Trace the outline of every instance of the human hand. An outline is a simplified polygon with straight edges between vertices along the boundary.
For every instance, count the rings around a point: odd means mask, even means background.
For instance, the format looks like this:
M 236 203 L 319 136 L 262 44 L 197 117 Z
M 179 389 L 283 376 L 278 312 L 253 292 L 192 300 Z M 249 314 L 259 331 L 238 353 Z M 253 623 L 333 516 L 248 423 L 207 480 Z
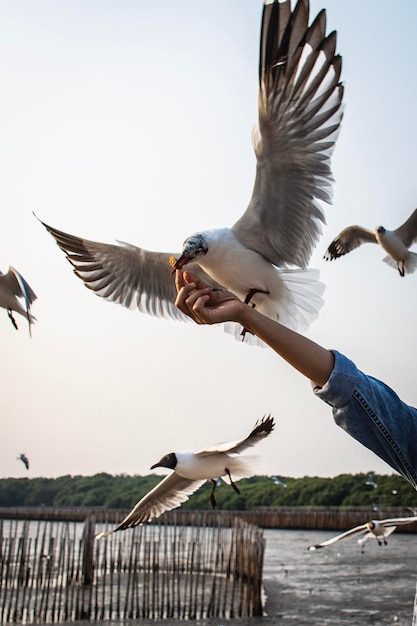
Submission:
M 178 308 L 198 324 L 214 324 L 229 321 L 239 321 L 243 308 L 247 306 L 233 294 L 226 290 L 211 288 L 197 278 L 192 272 L 188 271 L 177 270 L 175 281 L 178 294 L 175 303 Z

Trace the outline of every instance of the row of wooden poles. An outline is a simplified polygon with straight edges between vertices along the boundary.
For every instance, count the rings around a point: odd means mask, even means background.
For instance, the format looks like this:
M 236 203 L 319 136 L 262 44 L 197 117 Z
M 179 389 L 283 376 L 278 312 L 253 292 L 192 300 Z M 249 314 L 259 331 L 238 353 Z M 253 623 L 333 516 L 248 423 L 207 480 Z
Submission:
M 282 507 L 266 508 L 244 511 L 205 511 L 203 519 L 201 511 L 181 509 L 164 513 L 165 523 L 181 525 L 199 525 L 201 518 L 208 524 L 218 523 L 224 526 L 229 526 L 238 517 L 247 523 L 256 525 L 262 528 L 268 528 L 342 531 L 373 519 L 401 517 L 413 514 L 398 507 L 385 508 L 381 511 L 372 511 L 371 507 L 355 508 L 327 507 Z M 39 520 L 83 521 L 87 515 L 94 515 L 97 522 L 118 524 L 130 510 L 100 508 L 88 509 L 84 507 L 22 507 L 4 508 L 0 507 L 0 518 L 6 519 Z M 397 532 L 417 532 L 417 522 L 398 527 Z
M 199 524 L 194 526 L 170 524 L 163 521 L 154 525 L 144 525 L 97 540 L 94 536 L 109 525 L 97 524 L 92 516 L 82 524 L 74 522 L 20 521 L 0 521 L 0 623 L 51 623 L 80 620 L 163 619 L 192 619 L 249 617 L 262 615 L 262 601 L 261 596 L 264 547 L 263 531 L 235 517 L 229 527 L 225 527 L 213 516 L 200 513 Z

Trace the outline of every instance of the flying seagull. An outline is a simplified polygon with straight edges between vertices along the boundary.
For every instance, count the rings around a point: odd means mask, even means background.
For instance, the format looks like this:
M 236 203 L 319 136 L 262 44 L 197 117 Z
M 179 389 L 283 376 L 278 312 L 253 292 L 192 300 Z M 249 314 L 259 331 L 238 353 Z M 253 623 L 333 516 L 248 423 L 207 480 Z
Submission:
M 392 267 L 397 269 L 401 277 L 404 277 L 406 273 L 413 273 L 417 267 L 417 254 L 409 251 L 410 246 L 417 241 L 417 208 L 411 215 L 401 226 L 394 230 L 390 231 L 383 226 L 379 226 L 373 231 L 364 228 L 356 225 L 348 227 L 341 231 L 337 237 L 332 241 L 324 255 L 324 260 L 332 260 L 340 257 L 350 252 L 364 243 L 372 243 L 379 244 L 387 254 L 382 260 Z
M 3 274 L 0 270 L 0 307 L 5 308 L 12 323 L 15 329 L 19 329 L 17 323 L 13 315 L 13 310 L 28 319 L 29 331 L 31 336 L 31 324 L 37 319 L 31 315 L 30 311 L 32 303 L 36 300 L 37 296 L 23 277 L 17 270 L 10 266 L 7 274 Z M 22 304 L 19 299 L 23 300 Z
M 123 521 L 113 530 L 101 533 L 96 538 L 101 538 L 117 531 L 124 530 L 152 520 L 166 511 L 178 507 L 207 480 L 211 480 L 213 485 L 210 498 L 213 509 L 216 504 L 214 494 L 219 477 L 223 478 L 227 476 L 232 487 L 236 492 L 240 493 L 235 481 L 253 475 L 253 456 L 239 457 L 239 453 L 256 444 L 270 434 L 274 428 L 274 419 L 269 415 L 257 421 L 251 433 L 243 440 L 216 445 L 196 452 L 172 452 L 162 457 L 151 469 L 162 467 L 172 469 L 172 473 L 166 477 L 154 488 L 139 501 Z
M 369 473 L 368 474 L 367 479 L 365 483 L 366 486 L 373 488 L 377 488 L 378 484 L 376 482 L 374 478 L 374 474 L 371 472 Z
M 347 531 L 319 544 L 309 546 L 308 550 L 314 550 L 328 546 L 333 544 L 340 540 L 359 534 L 365 534 L 365 537 L 359 539 L 357 543 L 362 544 L 371 537 L 375 538 L 379 545 L 387 544 L 386 538 L 400 525 L 410 524 L 417 521 L 417 516 L 412 517 L 394 518 L 379 520 L 373 520 L 359 526 L 353 528 Z
M 29 460 L 25 453 L 21 453 L 19 457 L 16 458 L 21 461 L 22 461 L 28 471 L 29 467 Z
M 298 330 L 305 330 L 317 316 L 322 304 L 323 285 L 318 281 L 318 272 L 307 268 L 313 250 L 321 233 L 321 224 L 326 220 L 320 201 L 332 204 L 332 178 L 330 162 L 342 118 L 343 85 L 339 82 L 342 58 L 336 53 L 336 32 L 326 34 L 326 15 L 323 9 L 309 26 L 309 0 L 299 0 L 292 12 L 290 0 L 265 0 L 261 25 L 259 75 L 258 124 L 251 134 L 257 161 L 253 192 L 247 208 L 233 226 L 200 232 L 186 238 L 181 252 L 154 252 L 121 241 L 119 246 L 100 243 L 65 233 L 43 222 L 85 285 L 103 298 L 156 316 L 187 319 L 175 306 L 176 291 L 171 271 L 186 266 L 203 281 L 214 287 L 223 286 L 268 316 Z

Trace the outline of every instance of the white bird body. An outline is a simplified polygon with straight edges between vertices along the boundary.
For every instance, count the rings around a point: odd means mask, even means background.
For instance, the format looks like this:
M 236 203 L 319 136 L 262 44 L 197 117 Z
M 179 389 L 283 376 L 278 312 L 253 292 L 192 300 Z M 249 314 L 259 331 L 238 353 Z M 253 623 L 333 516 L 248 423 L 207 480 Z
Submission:
M 331 545 L 343 539 L 345 539 L 358 534 L 364 534 L 364 536 L 358 540 L 358 544 L 362 544 L 370 538 L 375 538 L 379 545 L 386 544 L 386 537 L 387 537 L 396 530 L 397 526 L 402 525 L 409 524 L 417 521 L 417 516 L 397 518 L 391 518 L 379 520 L 373 520 L 353 528 L 319 544 L 309 546 L 308 550 L 314 550 Z
M 208 275 L 219 284 L 244 299 L 251 288 L 255 288 L 267 292 L 274 282 L 282 283 L 276 270 L 264 257 L 257 252 L 242 245 L 238 240 L 232 229 L 228 228 L 205 230 L 204 234 L 208 247 L 207 252 L 199 258 L 199 264 Z
M 195 452 L 188 451 L 178 452 L 172 452 L 162 457 L 158 463 L 154 464 L 151 468 L 164 467 L 174 470 L 171 474 L 167 476 L 154 488 L 140 500 L 122 522 L 113 530 L 100 533 L 96 538 L 101 538 L 114 532 L 127 529 L 152 520 L 168 510 L 178 507 L 207 480 L 212 480 L 213 486 L 210 497 L 213 507 L 215 506 L 214 492 L 220 478 L 227 476 L 233 489 L 239 493 L 234 481 L 254 475 L 253 456 L 238 457 L 239 453 L 254 445 L 269 435 L 274 428 L 274 421 L 271 416 L 267 416 L 256 423 L 250 434 L 242 440 L 221 444 Z
M 373 537 L 378 540 L 382 538 L 384 539 L 397 529 L 397 525 L 392 526 L 388 526 L 386 522 L 385 523 L 378 520 L 374 520 L 367 523 L 366 526 L 367 532 L 362 538 L 358 539 L 358 543 L 362 544 L 368 539 Z
M 375 236 L 378 243 L 384 250 L 390 256 L 397 262 L 405 260 L 408 255 L 408 248 L 404 243 L 398 236 L 395 231 L 385 230 L 379 230 L 378 227 L 375 231 Z
M 311 270 L 286 270 L 277 268 L 257 252 L 241 244 L 233 230 L 229 228 L 204 231 L 204 237 L 207 244 L 207 252 L 199 258 L 199 265 L 211 279 L 244 300 L 251 290 L 256 291 L 250 300 L 261 313 L 294 329 L 306 330 L 311 322 L 317 315 L 323 303 L 322 295 L 325 287 L 318 279 L 318 272 Z
M 224 479 L 226 466 L 235 480 L 253 475 L 253 456 L 247 456 L 243 458 L 222 452 L 215 452 L 205 455 L 189 451 L 175 453 L 177 458 L 177 463 L 175 470 L 178 475 L 190 480 L 212 480 L 219 477 Z
M 417 254 L 409 250 L 410 246 L 417 241 L 417 209 L 415 209 L 408 219 L 401 226 L 394 230 L 389 230 L 382 226 L 378 226 L 374 231 L 356 225 L 348 227 L 342 230 L 336 238 L 332 241 L 324 255 L 325 260 L 333 260 L 350 252 L 364 243 L 377 243 L 388 255 L 382 260 L 392 267 L 398 270 L 399 274 L 403 277 L 407 274 L 412 273 L 417 269 Z
M 258 110 L 258 123 L 251 135 L 257 162 L 253 192 L 246 210 L 232 227 L 202 232 L 185 240 L 182 253 L 154 252 L 128 244 L 110 245 L 76 237 L 44 224 L 88 288 L 105 299 L 157 316 L 186 320 L 186 316 L 175 307 L 176 291 L 170 264 L 171 257 L 177 257 L 174 265 L 177 269 L 186 265 L 199 279 L 213 287 L 226 288 L 258 307 L 267 316 L 300 331 L 306 329 L 317 316 L 322 304 L 323 285 L 318 281 L 318 271 L 305 272 L 325 219 L 320 202 L 332 203 L 331 187 L 333 180 L 330 161 L 343 115 L 343 87 L 340 82 L 341 58 L 336 52 L 336 33 L 326 34 L 326 15 L 322 10 L 309 25 L 309 4 L 307 0 L 299 0 L 291 11 L 291 0 L 264 0 L 260 44 Z M 243 336 L 245 341 L 258 342 L 247 332 Z
M 31 334 L 31 325 L 36 319 L 30 312 L 31 306 L 37 297 L 27 282 L 19 272 L 14 268 L 10 266 L 7 274 L 0 273 L 0 306 L 8 311 L 8 315 L 14 326 L 17 330 L 17 324 L 12 314 L 12 310 L 23 316 L 28 321 L 29 327 L 29 334 Z

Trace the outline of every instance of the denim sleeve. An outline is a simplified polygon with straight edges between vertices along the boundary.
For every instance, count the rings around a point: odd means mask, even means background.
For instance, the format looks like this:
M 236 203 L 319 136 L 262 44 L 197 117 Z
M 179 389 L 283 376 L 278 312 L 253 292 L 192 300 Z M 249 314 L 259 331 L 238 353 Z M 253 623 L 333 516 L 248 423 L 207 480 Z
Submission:
M 417 489 L 417 409 L 405 404 L 392 389 L 380 381 L 361 372 L 351 360 L 334 350 L 335 360 L 333 372 L 324 386 L 314 388 L 314 393 L 332 407 L 335 422 L 350 435 L 371 450 L 402 475 Z

